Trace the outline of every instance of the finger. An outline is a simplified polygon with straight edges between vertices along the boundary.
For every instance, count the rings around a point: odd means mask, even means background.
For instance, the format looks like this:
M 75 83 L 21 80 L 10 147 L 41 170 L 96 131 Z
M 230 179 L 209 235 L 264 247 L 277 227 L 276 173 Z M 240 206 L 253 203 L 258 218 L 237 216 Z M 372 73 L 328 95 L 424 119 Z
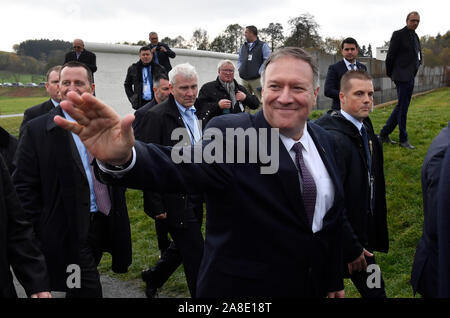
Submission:
M 367 269 L 367 263 L 365 259 L 363 259 L 362 262 L 362 266 L 364 271 L 368 270 Z
M 351 275 L 352 273 L 352 263 L 348 263 L 348 270 Z
M 371 253 L 368 251 L 364 249 L 364 255 L 369 257 L 373 257 L 374 256 L 373 253 Z
M 135 116 L 132 114 L 128 114 L 122 119 L 121 124 L 121 133 L 125 141 L 126 139 L 130 144 L 134 144 L 134 132 L 132 126 L 133 121 L 134 123 Z

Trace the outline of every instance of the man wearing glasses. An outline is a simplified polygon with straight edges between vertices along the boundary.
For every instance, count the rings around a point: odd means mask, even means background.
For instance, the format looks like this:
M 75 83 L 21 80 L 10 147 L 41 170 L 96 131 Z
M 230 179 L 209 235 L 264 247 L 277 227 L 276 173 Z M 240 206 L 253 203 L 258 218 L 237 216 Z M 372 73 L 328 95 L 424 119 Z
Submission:
M 67 53 L 65 56 L 64 64 L 70 61 L 77 61 L 82 63 L 86 65 L 90 69 L 92 73 L 96 72 L 97 68 L 96 63 L 96 55 L 92 52 L 89 51 L 84 48 L 84 44 L 83 40 L 79 39 L 75 39 L 73 42 L 73 51 Z
M 259 99 L 254 95 L 249 93 L 244 86 L 238 84 L 234 77 L 234 64 L 229 60 L 221 60 L 218 65 L 218 77 L 213 81 L 204 84 L 199 93 L 199 104 L 203 105 L 205 111 L 207 112 L 206 117 L 206 121 L 218 115 L 230 113 L 239 113 L 245 111 L 246 106 L 252 109 L 257 109 L 259 105 Z

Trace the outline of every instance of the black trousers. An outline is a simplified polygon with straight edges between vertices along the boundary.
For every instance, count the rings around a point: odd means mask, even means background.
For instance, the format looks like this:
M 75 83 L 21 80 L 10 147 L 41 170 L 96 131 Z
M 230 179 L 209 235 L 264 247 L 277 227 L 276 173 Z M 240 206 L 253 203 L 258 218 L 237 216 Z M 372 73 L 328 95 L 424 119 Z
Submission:
M 386 298 L 385 286 L 384 281 L 382 277 L 381 272 L 379 273 L 380 285 L 379 287 L 369 287 L 368 280 L 372 283 L 372 278 L 375 272 L 360 271 L 362 272 L 353 272 L 351 275 L 349 274 L 347 264 L 345 264 L 346 271 L 347 276 L 345 276 L 350 278 L 360 294 L 362 298 Z M 375 257 L 366 257 L 365 258 L 368 266 L 374 264 L 376 265 Z
M 407 114 L 411 99 L 414 87 L 414 78 L 407 82 L 403 82 L 395 81 L 397 92 L 398 98 L 398 102 L 380 133 L 381 136 L 387 136 L 393 132 L 398 124 L 399 130 L 399 141 L 404 142 L 408 141 L 408 136 L 406 128 L 407 118 Z
M 87 241 L 81 247 L 79 254 L 79 264 L 81 271 L 81 288 L 73 288 L 68 290 L 66 294 L 66 298 L 103 298 L 102 287 L 100 281 L 100 276 L 97 267 L 108 244 L 107 225 L 107 216 L 100 212 L 90 213 L 90 227 Z
M 173 241 L 154 267 L 150 269 L 150 279 L 148 284 L 150 288 L 161 288 L 163 285 L 181 264 L 183 264 L 186 278 L 191 297 L 195 298 L 196 292 L 196 286 L 199 268 L 203 254 L 204 242 L 203 236 L 201 230 L 201 222 L 192 213 L 185 222 L 185 227 L 179 228 L 169 225 L 168 229 Z

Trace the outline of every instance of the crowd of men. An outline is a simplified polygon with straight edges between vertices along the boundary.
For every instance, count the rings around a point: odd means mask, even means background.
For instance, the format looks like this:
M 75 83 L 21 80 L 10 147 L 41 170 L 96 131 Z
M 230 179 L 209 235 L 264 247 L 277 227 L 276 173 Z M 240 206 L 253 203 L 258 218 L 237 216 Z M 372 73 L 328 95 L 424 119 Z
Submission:
M 395 81 L 399 97 L 398 104 L 378 137 L 368 116 L 373 108 L 374 87 L 365 65 L 356 60 L 359 46 L 355 39 L 346 37 L 341 46 L 343 59 L 329 67 L 325 83 L 325 95 L 332 99 L 332 108 L 315 122 L 307 119 L 319 93 L 317 62 L 304 49 L 287 47 L 271 53 L 267 44 L 258 39 L 256 26 L 245 28 L 246 41 L 240 49 L 237 68 L 243 85 L 235 79 L 235 66 L 231 60 L 221 60 L 217 66 L 218 76 L 198 89 L 198 72 L 188 63 L 172 66 L 170 60 L 177 56 L 165 43 L 159 42 L 157 32 L 149 32 L 149 45 L 139 48 L 139 60 L 128 68 L 124 84 L 125 92 L 135 112 L 121 119 L 113 110 L 94 96 L 95 86 L 93 73 L 97 70 L 95 54 L 85 49 L 82 39 L 73 40 L 73 52 L 66 53 L 65 64 L 48 70 L 46 87 L 50 100 L 25 110 L 18 141 L 1 129 L 1 195 L 2 257 L 0 277 L 7 288 L 1 288 L 3 297 L 15 297 L 9 265 L 30 297 L 51 297 L 50 291 L 65 291 L 67 297 L 103 297 L 98 267 L 104 251 L 112 254 L 112 271 L 126 273 L 132 261 L 130 224 L 125 197 L 126 188 L 143 189 L 144 213 L 154 219 L 160 258 L 157 263 L 142 271 L 147 297 L 153 297 L 182 263 L 191 297 L 345 297 L 343 278 L 349 277 L 363 298 L 386 298 L 385 284 L 380 272 L 378 286 L 368 285 L 369 265 L 376 265 L 374 251 L 387 253 L 389 245 L 382 142 L 395 143 L 388 136 L 398 124 L 400 129 L 400 146 L 411 149 L 406 132 L 406 117 L 415 77 L 421 62 L 420 43 L 415 32 L 420 18 L 416 11 L 407 15 L 405 28 L 393 33 L 386 63 L 388 75 Z M 435 224 L 449 222 L 445 203 L 448 198 L 449 139 L 447 126 L 430 148 L 423 171 L 425 223 L 423 236 L 418 246 L 412 277 L 413 289 L 425 297 L 449 297 L 448 246 L 438 239 L 448 243 L 448 230 Z M 195 159 L 196 152 L 211 149 L 231 155 L 222 161 L 193 160 L 175 163 L 173 152 Z M 265 174 L 260 171 L 267 163 L 261 153 L 270 154 L 279 166 L 275 173 Z M 81 279 L 70 282 L 70 265 L 78 266 Z M 236 131 L 244 131 L 243 144 L 227 143 L 237 138 Z M 206 203 L 206 234 L 202 235 L 203 203 Z M 256 159 L 251 160 L 254 148 L 258 148 Z M 172 137 L 178 131 L 182 141 Z

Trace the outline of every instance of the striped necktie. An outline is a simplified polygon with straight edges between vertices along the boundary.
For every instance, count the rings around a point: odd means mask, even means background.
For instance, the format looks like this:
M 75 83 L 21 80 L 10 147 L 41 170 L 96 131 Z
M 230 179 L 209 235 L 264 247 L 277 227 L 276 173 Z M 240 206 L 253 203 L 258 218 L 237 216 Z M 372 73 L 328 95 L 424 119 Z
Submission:
M 302 193 L 304 206 L 305 210 L 310 226 L 312 226 L 314 214 L 317 192 L 316 184 L 310 172 L 307 168 L 304 162 L 303 157 L 302 151 L 303 145 L 299 142 L 294 144 L 292 148 L 295 152 L 296 160 L 302 180 L 303 191 Z

